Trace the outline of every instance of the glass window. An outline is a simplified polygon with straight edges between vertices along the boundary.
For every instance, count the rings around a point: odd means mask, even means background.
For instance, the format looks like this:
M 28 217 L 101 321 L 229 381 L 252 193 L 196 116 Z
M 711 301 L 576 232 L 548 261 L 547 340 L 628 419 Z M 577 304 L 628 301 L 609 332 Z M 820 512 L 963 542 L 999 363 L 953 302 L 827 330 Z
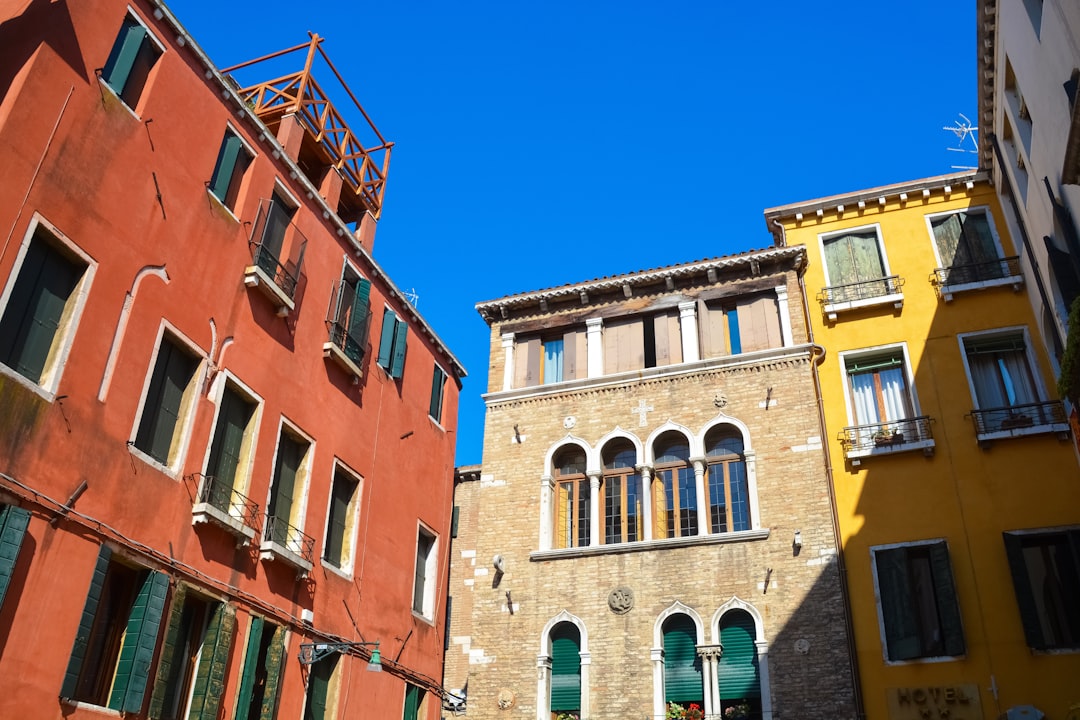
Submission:
M 582 547 L 590 545 L 591 494 L 590 485 L 585 472 L 586 459 L 584 451 L 574 446 L 559 451 L 554 458 L 555 478 L 555 522 L 554 535 L 555 547 Z
M 706 438 L 707 472 L 707 490 L 711 533 L 750 530 L 749 496 L 742 436 L 737 429 L 729 426 L 711 429 Z
M 846 362 L 851 389 L 856 424 L 861 426 L 870 425 L 882 425 L 903 420 L 914 416 L 910 394 L 908 390 L 903 354 L 898 351 L 875 357 L 862 357 Z
M 656 517 L 655 538 L 690 537 L 698 534 L 697 496 L 694 471 L 689 459 L 689 446 L 685 436 L 672 432 L 663 434 L 657 441 L 655 447 L 654 504 Z
M 167 336 L 163 336 L 160 344 L 144 402 L 137 433 L 133 444 L 138 449 L 164 465 L 174 465 L 181 443 L 184 421 L 191 408 L 199 359 Z
M 308 441 L 294 434 L 283 426 L 279 435 L 273 475 L 267 507 L 267 522 L 265 532 L 265 539 L 302 556 L 311 562 L 311 539 L 302 532 L 303 518 L 302 508 L 307 479 L 307 456 L 311 446 Z
M 976 336 L 964 338 L 964 346 L 975 395 L 976 406 L 980 409 L 1001 408 L 1039 402 L 1039 396 L 1033 375 L 1028 363 L 1026 344 L 1022 335 L 1014 334 L 1009 336 L 985 337 Z
M 237 478 L 245 450 L 250 443 L 250 433 L 255 432 L 252 423 L 257 405 L 250 401 L 228 382 L 223 391 L 206 470 L 202 502 L 207 502 L 223 512 L 228 512 L 233 502 L 233 492 L 241 490 L 245 477 Z
M 1080 648 L 1080 605 L 1076 602 L 1080 595 L 1080 532 L 1071 530 L 1062 532 L 1021 534 L 1005 533 L 1004 540 L 1021 617 L 1028 645 L 1035 650 Z
M 641 476 L 636 470 L 637 453 L 632 443 L 626 440 L 619 440 L 608 444 L 603 451 L 604 466 L 603 481 L 604 505 L 604 544 L 611 544 L 636 541 L 644 538 L 644 520 L 642 506 Z
M 359 483 L 338 466 L 335 471 L 331 491 L 323 559 L 330 564 L 340 569 L 350 566 L 352 559 L 353 527 L 359 492 Z
M 434 365 L 432 387 L 429 409 L 429 415 L 437 422 L 441 422 L 445 386 L 447 378 L 446 374 L 438 365 Z
M 418 531 L 417 546 L 417 551 L 414 580 L 413 611 L 429 619 L 433 618 L 435 599 L 435 586 L 437 581 L 436 570 L 436 537 L 422 526 Z
M 563 379 L 564 357 L 564 340 L 560 337 L 559 339 L 547 340 L 542 341 L 543 351 L 542 383 L 550 383 L 561 382 Z
M 278 688 L 285 648 L 284 638 L 285 629 L 258 617 L 253 617 L 250 624 L 237 702 L 236 719 L 241 720 L 255 720 L 272 719 L 275 713 Z
M 986 213 L 978 211 L 974 212 L 960 212 L 929 218 L 942 267 L 948 270 L 946 284 L 956 284 L 983 281 L 1005 277 L 1008 268 L 1000 261 L 1000 255 Z
M 361 277 L 346 264 L 336 295 L 336 305 L 328 323 L 331 342 L 341 350 L 349 360 L 359 365 L 362 361 L 366 347 L 369 321 L 371 313 L 369 306 L 371 282 Z

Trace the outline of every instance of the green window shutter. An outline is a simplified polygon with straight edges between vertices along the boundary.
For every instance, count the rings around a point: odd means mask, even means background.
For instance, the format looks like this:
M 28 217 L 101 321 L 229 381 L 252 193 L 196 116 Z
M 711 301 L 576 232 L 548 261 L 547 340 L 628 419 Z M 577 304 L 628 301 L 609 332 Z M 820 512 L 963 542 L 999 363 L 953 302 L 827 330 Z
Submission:
M 681 615 L 669 619 L 664 628 L 664 668 L 665 702 L 703 702 L 703 688 L 701 670 L 701 662 L 696 652 L 696 636 L 695 625 L 689 616 Z
M 231 490 L 235 488 L 235 478 L 240 459 L 245 431 L 254 412 L 254 406 L 246 401 L 227 385 L 223 393 L 209 459 L 207 465 L 207 474 L 214 478 L 213 489 L 210 502 L 223 511 L 227 510 L 231 499 Z
M 423 614 L 426 590 L 427 574 L 427 561 L 434 544 L 434 538 L 420 530 L 417 541 L 417 550 L 414 571 L 414 584 L 413 611 Z
M 310 666 L 308 682 L 307 699 L 304 716 L 304 720 L 325 720 L 329 690 L 330 681 L 340 655 L 335 654 L 327 657 Z
M 355 293 L 353 297 L 348 327 L 349 333 L 357 343 L 363 346 L 366 339 L 365 327 L 368 314 L 371 282 L 363 278 L 359 278 L 356 283 Z
M 112 553 L 111 549 L 103 545 L 100 549 L 74 643 L 60 693 L 61 698 L 76 699 L 78 682 L 102 592 Z
M 560 623 L 551 631 L 551 688 L 550 709 L 554 712 L 580 710 L 581 700 L 580 644 L 580 634 L 577 627 L 569 623 Z
M 192 702 L 188 720 L 217 720 L 223 691 L 227 663 L 235 628 L 235 607 L 226 603 L 218 603 L 206 631 L 192 695 Z
M 396 316 L 392 310 L 387 309 L 384 311 L 378 358 L 377 361 L 379 365 L 390 370 L 393 353 L 394 334 L 397 322 Z
M 888 659 L 893 661 L 910 659 L 920 657 L 922 653 L 912 591 L 910 587 L 906 547 L 875 551 L 875 556 L 878 578 L 882 618 L 885 631 L 886 648 Z
M 758 698 L 761 694 L 760 688 L 758 658 L 755 640 L 756 635 L 754 619 L 745 611 L 734 611 L 725 614 L 721 622 L 721 642 L 723 649 L 718 668 L 718 681 L 721 700 L 732 700 L 746 698 Z
M 393 378 L 398 379 L 402 378 L 406 352 L 406 346 L 407 326 L 404 321 L 398 320 L 394 331 L 393 346 L 393 358 L 390 373 Z
M 238 720 L 250 720 L 249 710 L 254 692 L 255 679 L 259 664 L 264 619 L 257 617 L 252 617 L 249 629 L 244 656 L 244 660 L 237 697 L 236 711 L 234 717 Z
M 268 512 L 270 516 L 278 519 L 273 528 L 273 540 L 284 545 L 288 538 L 288 526 L 290 522 L 294 495 L 296 491 L 296 479 L 304 451 L 304 445 L 283 432 L 279 438 L 278 454 Z
M 285 639 L 286 631 L 284 627 L 278 627 L 275 632 L 266 656 L 266 682 L 260 720 L 274 720 L 276 709 L 278 692 L 284 666 L 285 650 Z
M 224 203 L 229 193 L 229 189 L 233 179 L 238 160 L 245 151 L 239 137 L 230 131 L 226 131 L 215 166 L 210 184 L 210 190 L 216 197 Z
M 417 686 L 411 684 L 407 684 L 406 689 L 405 701 L 403 711 L 403 720 L 417 720 L 421 702 L 423 698 L 424 691 Z
M 429 415 L 437 421 L 441 421 L 443 394 L 446 379 L 446 375 L 439 366 L 435 365 L 433 373 L 433 378 L 429 411 Z
M 324 553 L 324 559 L 338 567 L 342 566 L 344 544 L 350 503 L 355 492 L 356 484 L 340 473 L 336 473 L 331 490 L 330 509 Z
M 152 718 L 160 718 L 166 705 L 171 706 L 175 688 L 170 688 L 170 680 L 173 664 L 183 662 L 183 649 L 178 641 L 180 634 L 187 590 L 185 585 L 178 583 L 173 592 L 166 630 L 159 655 L 159 660 L 149 707 L 148 715 Z
M 1037 610 L 1036 602 L 1030 583 L 1024 558 L 1021 536 L 1009 533 L 1003 533 L 1006 554 L 1009 564 L 1015 593 L 1019 609 L 1021 621 L 1028 646 L 1037 650 L 1047 649 L 1047 644 L 1044 638 Z
M 128 15 L 125 20 L 102 73 L 103 80 L 118 94 L 122 94 L 139 53 L 142 44 L 147 38 L 147 32 L 145 28 Z
M 145 452 L 163 464 L 168 464 L 174 432 L 179 421 L 185 392 L 195 370 L 197 360 L 180 349 L 172 342 L 163 338 L 149 386 L 135 443 L 136 447 Z
M 938 543 L 930 546 L 930 559 L 933 577 L 935 596 L 944 639 L 944 650 L 946 655 L 953 656 L 963 655 L 966 651 L 957 596 L 949 559 L 948 549 L 946 543 Z
M 69 299 L 81 277 L 83 269 L 54 250 L 36 233 L 28 248 L 6 308 L 0 321 L 0 361 L 33 382 L 39 382 Z
M 451 522 L 451 538 L 456 538 L 458 535 L 459 524 L 460 508 L 458 505 L 453 506 Z
M 14 506 L 3 506 L 0 510 L 0 606 L 2 606 L 5 595 L 13 574 L 23 539 L 27 530 L 31 514 L 23 508 Z
M 124 712 L 137 713 L 141 711 L 152 662 L 169 583 L 167 574 L 150 571 L 139 591 L 128 619 L 125 640 L 117 665 L 117 673 L 107 707 Z

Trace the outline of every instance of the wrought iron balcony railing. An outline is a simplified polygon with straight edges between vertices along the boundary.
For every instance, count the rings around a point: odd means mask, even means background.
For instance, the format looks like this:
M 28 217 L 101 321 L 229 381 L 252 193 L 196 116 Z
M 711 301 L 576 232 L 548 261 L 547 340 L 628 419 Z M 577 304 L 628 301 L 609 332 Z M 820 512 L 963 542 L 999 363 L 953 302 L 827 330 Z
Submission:
M 259 506 L 244 495 L 236 490 L 229 484 L 220 481 L 213 475 L 197 475 L 200 479 L 198 491 L 197 502 L 207 504 L 228 516 L 235 518 L 251 529 L 257 529 L 259 514 Z
M 286 518 L 282 518 L 272 515 L 267 515 L 264 533 L 264 541 L 273 543 L 298 556 L 309 564 L 313 564 L 314 558 L 314 546 L 315 540 L 298 528 L 290 524 Z
M 904 283 L 903 279 L 895 275 L 882 278 L 838 285 L 823 288 L 817 296 L 819 302 L 825 305 L 832 305 L 860 301 L 900 294 Z
M 1000 432 L 1008 432 L 1033 428 L 1040 428 L 1047 432 L 1052 432 L 1051 426 L 1067 425 L 1068 419 L 1062 402 L 1057 400 L 1041 402 L 1020 404 L 1006 407 L 971 410 L 971 416 L 975 426 L 976 434 L 980 436 Z
M 291 299 L 294 295 L 299 276 L 299 268 L 291 268 L 281 263 L 278 257 L 273 251 L 263 244 L 256 244 L 253 251 L 254 255 L 253 259 L 255 264 L 274 281 L 277 286 Z
M 838 436 L 846 453 L 890 449 L 894 450 L 905 449 L 903 445 L 932 440 L 931 421 L 930 416 L 919 416 L 896 421 L 848 427 L 843 429 Z
M 362 363 L 365 351 L 371 312 L 369 310 L 359 322 L 352 322 L 343 318 L 333 319 L 327 319 L 326 323 L 330 342 L 342 351 L 347 358 L 358 365 Z
M 995 260 L 935 269 L 931 277 L 931 281 L 935 286 L 942 287 L 988 282 L 1005 279 L 1022 277 L 1018 255 Z

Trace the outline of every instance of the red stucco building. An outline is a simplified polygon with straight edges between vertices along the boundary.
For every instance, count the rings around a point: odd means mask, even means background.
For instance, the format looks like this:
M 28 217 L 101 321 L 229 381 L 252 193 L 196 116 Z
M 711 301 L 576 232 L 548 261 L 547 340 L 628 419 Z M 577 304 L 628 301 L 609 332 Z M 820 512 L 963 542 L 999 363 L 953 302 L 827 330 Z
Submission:
M 295 74 L 270 73 L 247 86 L 239 78 L 259 75 L 259 63 L 225 74 L 214 66 L 166 6 L 154 0 L 28 1 L 0 5 L 0 718 L 113 718 L 438 718 L 457 406 L 464 369 L 371 256 L 392 149 L 348 93 L 324 90 L 318 68 L 329 66 L 317 36 L 275 62 L 294 60 Z

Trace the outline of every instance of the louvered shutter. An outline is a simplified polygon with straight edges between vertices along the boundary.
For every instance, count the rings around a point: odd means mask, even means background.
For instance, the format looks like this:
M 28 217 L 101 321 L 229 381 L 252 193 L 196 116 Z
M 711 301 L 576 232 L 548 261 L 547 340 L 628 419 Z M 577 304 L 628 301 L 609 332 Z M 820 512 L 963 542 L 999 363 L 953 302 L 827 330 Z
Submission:
M 404 321 L 398 320 L 394 331 L 393 346 L 393 357 L 390 372 L 391 376 L 399 380 L 403 374 L 407 344 L 406 340 L 407 334 L 407 326 Z
M 355 491 L 355 484 L 340 474 L 336 474 L 334 480 L 331 491 L 328 525 L 324 554 L 324 559 L 337 567 L 341 567 L 343 559 L 344 540 L 346 535 L 349 510 L 349 505 Z
M 759 667 L 755 641 L 755 624 L 751 616 L 743 611 L 735 611 L 725 614 L 721 622 L 721 642 L 723 649 L 718 668 L 718 679 L 720 698 L 726 700 L 760 697 Z
M 7 505 L 0 508 L 0 606 L 2 606 L 4 598 L 14 572 L 22 542 L 29 524 L 30 514 L 25 508 Z
M 275 519 L 272 530 L 272 540 L 285 546 L 289 539 L 289 527 L 294 496 L 296 489 L 296 478 L 303 455 L 303 448 L 301 444 L 283 432 L 279 439 L 277 463 L 272 491 L 267 513 Z
M 216 607 L 206 631 L 192 693 L 191 707 L 188 720 L 217 720 L 224 687 L 226 667 L 235 629 L 235 607 L 226 603 L 219 603 Z
M 221 146 L 210 184 L 210 191 L 225 204 L 229 192 L 229 188 L 234 176 L 234 171 L 243 149 L 242 143 L 238 137 L 230 131 L 227 131 Z
M 395 328 L 397 323 L 397 319 L 395 313 L 388 308 L 384 312 L 380 340 L 379 351 L 377 361 L 379 365 L 389 370 L 391 366 L 391 362 L 393 355 L 393 348 Z
M 405 702 L 403 710 L 403 720 L 417 720 L 420 706 L 424 691 L 420 688 L 409 683 L 406 688 Z
M 951 656 L 962 655 L 966 652 L 961 619 L 955 587 L 951 570 L 947 546 L 944 542 L 930 546 L 930 559 L 933 577 L 935 596 L 944 638 L 945 654 Z
M 921 655 L 921 643 L 913 606 L 914 600 L 908 576 L 909 572 L 906 547 L 875 551 L 882 620 L 884 625 L 887 656 L 892 661 L 913 659 Z
M 568 711 L 576 711 L 580 709 L 581 687 L 579 633 L 576 627 L 568 623 L 560 623 L 551 632 L 552 651 L 551 658 L 551 698 L 550 707 L 553 712 Z
M 286 646 L 285 640 L 286 632 L 285 627 L 277 627 L 267 653 L 266 660 L 266 683 L 261 711 L 260 720 L 273 720 L 276 708 L 278 692 L 282 676 Z
M 124 643 L 117 665 L 117 671 L 108 706 L 113 709 L 136 714 L 141 710 L 148 680 L 150 667 L 153 661 L 158 632 L 168 589 L 168 576 L 158 572 L 149 572 L 141 586 L 129 616 Z
M 306 707 L 304 716 L 305 720 L 325 720 L 330 681 L 338 659 L 339 655 L 330 655 L 310 666 L 310 672 L 308 680 L 308 690 Z
M 355 292 L 352 301 L 348 327 L 349 335 L 360 347 L 361 354 L 366 340 L 366 323 L 369 310 L 370 291 L 371 285 L 370 281 L 360 277 L 356 282 Z
M 693 621 L 686 615 L 672 617 L 665 623 L 663 644 L 664 659 L 665 702 L 703 702 L 703 690 L 700 659 L 696 653 L 695 628 Z
M 1028 646 L 1034 649 L 1041 650 L 1046 649 L 1047 645 L 1043 635 L 1035 600 L 1030 583 L 1024 558 L 1021 536 L 1009 533 L 1003 533 L 1003 538 L 1022 624 Z
M 173 592 L 166 628 L 161 647 L 157 670 L 148 713 L 150 718 L 154 719 L 163 717 L 165 707 L 172 707 L 176 688 L 170 687 L 173 663 L 183 663 L 183 647 L 178 643 L 182 624 L 182 618 L 188 587 L 178 582 Z
M 444 387 L 446 379 L 446 374 L 436 365 L 433 371 L 433 375 L 431 395 L 429 407 L 429 415 L 438 422 L 441 421 L 441 415 Z
M 112 553 L 111 549 L 103 545 L 100 549 L 92 577 L 67 668 L 60 692 L 61 698 L 76 699 L 79 678 L 87 650 Z
M 147 32 L 145 28 L 131 17 L 126 17 L 120 32 L 104 68 L 102 72 L 102 78 L 118 95 L 122 95 L 142 45 L 147 36 Z

